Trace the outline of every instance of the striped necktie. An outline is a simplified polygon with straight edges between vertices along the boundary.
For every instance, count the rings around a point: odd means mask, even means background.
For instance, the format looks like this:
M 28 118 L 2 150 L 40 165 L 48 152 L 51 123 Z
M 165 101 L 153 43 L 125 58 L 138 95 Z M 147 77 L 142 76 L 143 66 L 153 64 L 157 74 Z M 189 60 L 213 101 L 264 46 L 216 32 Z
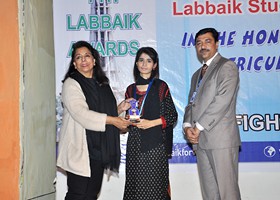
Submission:
M 201 77 L 203 77 L 206 72 L 206 71 L 208 67 L 205 63 L 202 67 L 201 73 Z

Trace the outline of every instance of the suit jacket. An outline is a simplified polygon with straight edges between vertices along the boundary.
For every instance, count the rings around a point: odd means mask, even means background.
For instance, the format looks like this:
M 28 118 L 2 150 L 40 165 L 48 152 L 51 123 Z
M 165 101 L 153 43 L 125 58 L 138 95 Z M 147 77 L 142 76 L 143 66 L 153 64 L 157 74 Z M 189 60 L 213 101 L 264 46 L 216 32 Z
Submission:
M 204 130 L 200 132 L 199 139 L 199 146 L 203 149 L 214 149 L 234 147 L 239 146 L 241 143 L 239 131 L 236 118 L 236 101 L 239 85 L 239 73 L 236 64 L 232 61 L 223 57 L 218 53 L 210 64 L 201 82 L 194 100 L 191 104 L 190 100 L 197 86 L 201 72 L 201 68 L 196 71 L 192 77 L 189 95 L 189 103 L 185 109 L 184 122 L 187 122 L 193 125 L 197 122 L 204 127 Z

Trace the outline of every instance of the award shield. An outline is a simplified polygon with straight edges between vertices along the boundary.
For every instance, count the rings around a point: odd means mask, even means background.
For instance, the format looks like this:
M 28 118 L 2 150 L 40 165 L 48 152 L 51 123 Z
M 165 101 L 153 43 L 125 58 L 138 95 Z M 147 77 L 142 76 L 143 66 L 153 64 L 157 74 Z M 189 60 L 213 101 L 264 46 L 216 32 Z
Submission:
M 138 107 L 137 109 L 138 105 L 138 102 L 135 100 L 131 100 L 130 103 L 131 107 L 128 111 L 128 117 L 131 122 L 136 123 L 140 121 L 140 113 Z

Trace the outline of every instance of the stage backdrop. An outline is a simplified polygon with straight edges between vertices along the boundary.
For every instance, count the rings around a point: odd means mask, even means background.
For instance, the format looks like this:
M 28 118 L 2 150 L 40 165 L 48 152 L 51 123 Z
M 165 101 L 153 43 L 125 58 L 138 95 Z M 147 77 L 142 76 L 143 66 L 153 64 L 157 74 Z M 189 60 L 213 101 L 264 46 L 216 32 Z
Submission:
M 240 157 L 240 162 L 280 162 L 280 106 L 279 102 L 280 96 L 280 44 L 279 21 L 280 17 L 279 0 L 264 0 L 260 1 L 254 0 L 243 1 L 239 0 L 204 0 L 194 1 L 186 0 L 98 0 L 54 0 L 54 17 L 57 99 L 57 133 L 59 141 L 59 130 L 61 123 L 62 109 L 60 99 L 62 80 L 69 64 L 72 43 L 79 40 L 85 40 L 91 43 L 101 54 L 105 71 L 110 80 L 110 84 L 119 103 L 123 99 L 126 87 L 133 82 L 133 64 L 136 52 L 140 47 L 149 46 L 154 47 L 159 53 L 160 78 L 168 83 L 179 115 L 178 122 L 174 130 L 173 158 L 169 162 L 174 163 L 192 163 L 197 161 L 182 134 L 182 121 L 190 85 L 191 76 L 201 65 L 197 58 L 194 45 L 194 37 L 196 32 L 202 28 L 213 27 L 220 32 L 220 42 L 219 51 L 222 55 L 231 59 L 236 63 L 240 73 L 240 87 L 237 106 L 237 119 L 241 134 L 242 146 Z M 122 163 L 125 164 L 125 156 L 127 133 L 121 136 L 122 158 Z

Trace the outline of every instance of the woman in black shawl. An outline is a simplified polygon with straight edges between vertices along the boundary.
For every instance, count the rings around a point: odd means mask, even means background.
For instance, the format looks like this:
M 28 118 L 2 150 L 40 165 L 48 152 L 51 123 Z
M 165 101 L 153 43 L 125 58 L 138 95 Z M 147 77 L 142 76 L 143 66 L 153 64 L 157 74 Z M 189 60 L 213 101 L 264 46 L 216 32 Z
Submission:
M 134 74 L 135 82 L 127 87 L 125 98 L 135 98 L 138 102 L 138 107 L 141 118 L 139 122 L 130 127 L 127 144 L 126 169 L 126 179 L 124 195 L 124 200 L 138 200 L 142 199 L 149 200 L 170 200 L 169 173 L 168 159 L 171 155 L 172 150 L 173 126 L 177 120 L 177 112 L 170 93 L 168 85 L 163 81 L 159 79 L 159 62 L 157 53 L 152 47 L 143 47 L 138 50 L 135 60 L 134 69 Z
M 90 199 L 92 200 L 97 199 L 102 183 L 104 169 L 108 169 L 113 171 L 118 172 L 120 161 L 120 148 L 119 129 L 125 129 L 131 123 L 117 115 L 129 108 L 130 104 L 124 101 L 117 107 L 115 98 L 109 84 L 109 81 L 102 69 L 100 63 L 99 53 L 88 43 L 84 41 L 78 41 L 73 46 L 72 57 L 69 68 L 63 81 L 62 100 L 64 109 L 62 126 L 60 134 L 59 151 L 57 165 L 62 168 L 67 172 L 67 179 L 68 191 L 65 198 L 67 200 Z

